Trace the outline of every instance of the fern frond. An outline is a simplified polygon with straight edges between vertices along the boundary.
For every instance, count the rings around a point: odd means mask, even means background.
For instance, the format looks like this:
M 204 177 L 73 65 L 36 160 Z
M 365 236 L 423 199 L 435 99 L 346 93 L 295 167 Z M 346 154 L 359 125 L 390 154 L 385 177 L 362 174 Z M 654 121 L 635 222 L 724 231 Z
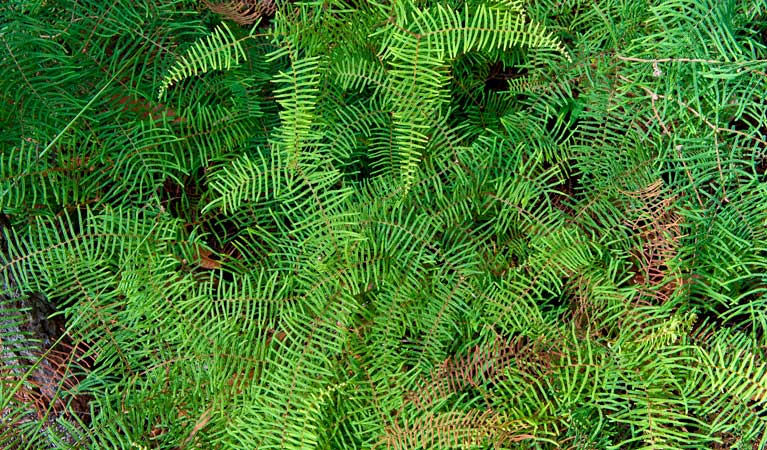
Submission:
M 163 98 L 169 86 L 190 77 L 216 70 L 227 70 L 239 64 L 241 60 L 246 61 L 247 57 L 239 39 L 234 36 L 226 24 L 222 23 L 214 29 L 212 33 L 205 38 L 198 41 L 168 69 L 161 83 L 157 98 Z
M 210 10 L 227 18 L 241 25 L 251 25 L 264 16 L 272 15 L 276 11 L 277 6 L 274 0 L 266 0 L 254 1 L 246 0 L 228 1 L 217 3 L 213 3 L 206 0 L 203 2 Z
M 473 411 L 468 413 L 453 412 L 419 418 L 411 423 L 396 424 L 387 429 L 387 434 L 375 448 L 399 449 L 422 448 L 472 448 L 485 445 L 491 441 L 500 445 L 515 443 L 528 440 L 536 440 L 537 436 L 530 430 L 531 426 L 523 421 L 508 421 L 490 411 Z
M 745 334 L 726 330 L 714 331 L 707 327 L 701 328 L 711 334 L 698 343 L 697 353 L 700 363 L 695 369 L 695 376 L 691 387 L 695 389 L 694 394 L 700 398 L 700 416 L 706 418 L 707 425 L 704 429 L 713 436 L 719 436 L 730 433 L 737 434 L 744 444 L 764 445 L 767 429 L 767 423 L 764 418 L 764 409 L 767 398 L 766 379 L 767 371 L 761 349 L 755 348 Z M 696 337 L 705 337 L 703 332 Z
M 285 85 L 275 90 L 277 101 L 284 109 L 279 113 L 282 124 L 275 134 L 275 144 L 279 150 L 287 153 L 287 167 L 295 167 L 303 151 L 312 149 L 319 144 L 319 133 L 317 132 L 314 111 L 319 97 L 321 76 L 320 69 L 321 59 L 317 57 L 294 60 L 291 54 L 291 67 L 289 71 L 281 73 L 275 78 L 275 82 Z
M 244 203 L 264 201 L 268 198 L 280 198 L 279 172 L 281 165 L 278 154 L 261 155 L 258 162 L 252 158 L 243 156 L 233 161 L 209 176 L 210 187 L 216 197 L 201 211 L 204 213 L 219 206 L 224 214 L 232 214 Z
M 389 75 L 397 85 L 395 92 L 388 100 L 394 107 L 394 143 L 399 150 L 400 170 L 406 186 L 411 186 L 414 181 L 419 159 L 429 139 L 430 130 L 440 123 L 434 119 L 439 118 L 446 100 L 440 94 L 447 82 L 445 70 L 448 63 L 463 53 L 486 50 L 505 49 L 515 46 L 549 48 L 564 53 L 564 48 L 538 24 L 527 23 L 525 15 L 519 10 L 506 10 L 479 4 L 475 9 L 465 8 L 462 13 L 441 5 L 432 10 L 412 11 L 414 21 L 409 20 L 409 14 L 405 9 L 396 17 L 397 23 L 389 26 L 384 43 L 386 50 L 381 57 L 392 61 Z M 418 99 L 417 105 L 413 101 L 414 97 Z

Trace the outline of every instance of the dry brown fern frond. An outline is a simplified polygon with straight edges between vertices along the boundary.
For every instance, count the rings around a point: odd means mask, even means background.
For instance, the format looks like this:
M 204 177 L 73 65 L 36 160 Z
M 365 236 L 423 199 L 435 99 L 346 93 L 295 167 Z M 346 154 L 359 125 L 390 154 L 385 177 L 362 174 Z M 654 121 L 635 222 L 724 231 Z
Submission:
M 387 427 L 386 434 L 375 447 L 397 450 L 420 448 L 426 449 L 433 448 L 468 448 L 481 447 L 489 443 L 499 447 L 509 443 L 536 438 L 531 432 L 531 425 L 523 421 L 504 421 L 502 417 L 491 410 L 482 411 L 476 410 L 465 412 L 456 411 L 438 414 L 430 414 L 418 417 L 410 423 L 407 421 Z
M 0 413 L 0 417 L 3 424 L 0 428 L 0 445 L 4 448 L 29 448 L 40 443 L 27 441 L 21 430 L 30 426 L 37 426 L 42 434 L 51 433 L 69 444 L 76 444 L 79 438 L 61 423 L 66 423 L 82 432 L 79 424 L 90 423 L 90 396 L 79 394 L 77 391 L 83 375 L 82 371 L 89 370 L 90 363 L 85 356 L 86 350 L 83 345 L 72 345 L 62 339 L 46 351 L 42 346 L 32 352 L 33 362 L 25 362 L 30 367 L 22 367 L 23 374 L 0 365 L 0 382 L 13 390 L 11 402 Z
M 217 3 L 213 3 L 206 0 L 203 2 L 210 10 L 227 18 L 241 25 L 251 25 L 257 21 L 261 17 L 273 15 L 276 10 L 277 6 L 274 0 L 234 0 Z
M 635 206 L 630 210 L 635 218 L 627 224 L 640 239 L 642 246 L 632 252 L 637 264 L 637 269 L 633 281 L 640 289 L 643 298 L 648 299 L 652 303 L 661 304 L 668 300 L 681 285 L 680 276 L 669 271 L 672 261 L 677 255 L 681 240 L 684 236 L 681 229 L 682 216 L 673 209 L 676 198 L 667 196 L 663 181 L 659 179 L 645 187 L 625 194 L 634 201 Z
M 451 394 L 470 388 L 476 389 L 488 399 L 487 386 L 496 382 L 504 375 L 505 369 L 513 366 L 515 371 L 536 375 L 544 373 L 551 368 L 554 352 L 544 349 L 541 341 L 531 341 L 526 337 L 522 336 L 510 341 L 496 339 L 494 343 L 487 347 L 476 347 L 464 357 L 446 359 L 416 391 L 409 393 L 408 398 L 417 408 L 424 410 Z
M 77 374 L 76 370 L 87 370 L 87 365 L 83 357 L 85 351 L 83 346 L 71 345 L 62 341 L 47 351 L 38 355 L 39 359 L 35 368 L 29 375 L 26 383 L 22 384 L 14 397 L 17 402 L 28 406 L 30 410 L 34 411 L 38 420 L 46 420 L 50 418 L 74 413 L 87 422 L 89 411 L 88 405 L 89 399 L 76 393 L 82 374 Z

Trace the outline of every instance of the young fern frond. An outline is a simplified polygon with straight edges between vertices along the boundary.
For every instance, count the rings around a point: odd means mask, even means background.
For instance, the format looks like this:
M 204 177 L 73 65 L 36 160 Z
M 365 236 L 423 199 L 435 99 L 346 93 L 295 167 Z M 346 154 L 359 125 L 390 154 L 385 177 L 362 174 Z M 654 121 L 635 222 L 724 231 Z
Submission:
M 319 87 L 323 71 L 320 57 L 296 59 L 294 53 L 290 51 L 289 55 L 291 67 L 289 71 L 280 73 L 273 81 L 284 85 L 275 90 L 276 99 L 283 109 L 280 114 L 281 126 L 275 134 L 275 151 L 286 153 L 288 167 L 296 167 L 303 151 L 315 151 L 320 139 L 321 133 L 316 130 L 317 125 L 314 113 L 319 96 L 320 91 Z M 277 57 L 284 52 L 279 52 L 272 57 Z

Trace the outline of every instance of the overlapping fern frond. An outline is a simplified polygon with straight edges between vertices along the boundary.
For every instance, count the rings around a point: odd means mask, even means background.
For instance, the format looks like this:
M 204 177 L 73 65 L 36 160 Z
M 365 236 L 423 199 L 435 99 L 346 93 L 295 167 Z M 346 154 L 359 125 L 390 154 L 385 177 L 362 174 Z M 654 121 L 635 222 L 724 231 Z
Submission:
M 240 58 L 245 61 L 247 57 L 240 43 L 234 36 L 226 24 L 224 22 L 203 40 L 196 43 L 178 60 L 170 67 L 162 82 L 158 96 L 162 98 L 168 87 L 173 84 L 192 76 L 216 70 L 226 70 L 240 63 Z
M 51 0 L 11 2 L 0 8 L 0 408 L 0 446 L 11 448 L 595 448 L 765 448 L 765 297 L 767 126 L 767 11 L 761 1 L 580 1 L 228 2 Z

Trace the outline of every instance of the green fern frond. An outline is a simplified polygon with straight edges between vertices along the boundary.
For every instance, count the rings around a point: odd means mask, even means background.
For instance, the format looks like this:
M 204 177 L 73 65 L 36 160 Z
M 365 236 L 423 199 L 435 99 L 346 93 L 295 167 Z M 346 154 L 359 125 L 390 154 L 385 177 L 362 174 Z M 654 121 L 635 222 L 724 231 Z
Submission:
M 277 130 L 275 144 L 279 146 L 277 151 L 286 152 L 288 167 L 295 167 L 303 151 L 315 148 L 319 143 L 314 111 L 317 103 L 320 91 L 319 87 L 321 79 L 321 59 L 317 57 L 294 60 L 291 54 L 291 67 L 289 71 L 280 73 L 273 82 L 285 85 L 275 90 L 277 101 L 283 109 L 279 115 L 283 125 Z
M 170 66 L 161 83 L 157 98 L 163 98 L 169 86 L 190 77 L 216 70 L 227 70 L 248 59 L 240 41 L 236 38 L 226 24 L 218 26 L 204 39 L 198 41 L 182 56 Z

